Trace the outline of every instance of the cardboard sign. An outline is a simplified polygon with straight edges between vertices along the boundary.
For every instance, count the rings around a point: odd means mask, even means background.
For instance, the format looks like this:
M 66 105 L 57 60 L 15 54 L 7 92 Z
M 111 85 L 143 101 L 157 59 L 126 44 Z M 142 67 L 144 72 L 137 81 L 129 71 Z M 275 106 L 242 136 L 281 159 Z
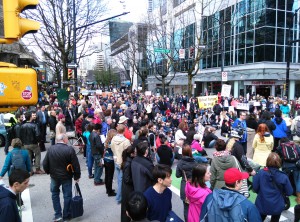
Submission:
M 237 103 L 236 108 L 236 109 L 243 110 L 249 110 L 249 104 L 247 103 Z
M 202 97 L 197 97 L 198 101 L 199 108 L 204 108 L 204 109 L 208 108 L 212 108 L 218 100 L 218 96 L 200 96 Z
M 222 84 L 224 85 L 222 85 L 221 96 L 225 97 L 229 97 L 230 95 L 231 89 L 231 85 Z
M 151 91 L 145 91 L 145 96 L 151 96 L 152 92 L 151 94 Z

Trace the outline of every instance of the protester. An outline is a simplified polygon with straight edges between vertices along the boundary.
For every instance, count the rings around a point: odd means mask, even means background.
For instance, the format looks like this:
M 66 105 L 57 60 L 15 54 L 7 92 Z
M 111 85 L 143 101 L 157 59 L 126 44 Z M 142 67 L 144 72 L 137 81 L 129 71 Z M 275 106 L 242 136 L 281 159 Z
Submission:
M 145 198 L 146 197 L 148 204 L 147 218 L 150 220 L 157 220 L 161 222 L 165 222 L 169 212 L 170 211 L 172 210 L 172 205 L 171 201 L 172 197 L 172 192 L 168 187 L 172 186 L 171 185 L 172 180 L 171 176 L 172 174 L 172 170 L 169 166 L 159 164 L 154 167 L 153 172 L 153 177 L 155 182 L 154 186 L 150 186 L 144 193 Z
M 274 148 L 273 152 L 277 148 L 279 144 L 279 140 L 284 137 L 287 137 L 287 125 L 285 121 L 282 117 L 282 111 L 278 109 L 276 109 L 275 112 L 275 116 L 272 120 L 276 127 L 274 131 L 273 129 L 274 143 Z
M 22 192 L 28 187 L 30 174 L 26 171 L 21 169 L 15 169 L 9 176 L 9 187 L 4 186 L 6 185 L 1 185 L 0 188 L 0 221 L 15 222 L 20 222 L 22 221 L 20 217 L 18 209 L 16 199 L 17 201 L 17 195 Z
M 206 182 L 209 182 L 211 174 L 207 165 L 202 165 L 200 164 L 193 168 L 192 173 L 192 180 L 187 182 L 185 187 L 186 197 L 187 198 L 189 202 L 188 219 L 189 222 L 199 222 L 201 211 L 202 204 L 203 204 L 205 200 L 207 195 L 211 193 L 212 191 L 207 187 Z
M 81 176 L 81 172 L 79 162 L 76 154 L 74 149 L 70 146 L 68 146 L 68 138 L 66 134 L 57 134 L 56 139 L 57 143 L 49 148 L 43 161 L 43 166 L 46 173 L 50 175 L 51 180 L 50 185 L 50 190 L 52 194 L 52 199 L 53 207 L 55 212 L 53 221 L 59 221 L 71 219 L 70 207 L 72 196 L 72 177 L 77 184 Z M 62 212 L 60 200 L 60 187 L 62 187 L 63 196 L 64 200 L 64 207 Z
M 240 140 L 239 141 L 243 147 L 245 155 L 246 153 L 247 155 L 247 132 L 246 115 L 247 117 L 246 112 L 242 111 L 241 113 L 240 111 L 240 117 L 234 121 L 233 125 L 232 123 L 232 128 L 235 128 L 239 130 L 243 130 L 243 134 Z
M 225 186 L 220 189 L 214 189 L 212 193 L 207 196 L 203 204 L 201 211 L 200 220 L 207 221 L 249 221 L 262 222 L 260 214 L 254 204 L 247 200 L 243 195 L 238 192 L 242 186 L 242 180 L 249 178 L 249 174 L 240 172 L 237 168 L 228 168 L 224 173 L 224 178 Z
M 156 159 L 159 164 L 163 164 L 167 165 L 172 166 L 174 159 L 174 155 L 171 147 L 168 146 L 168 141 L 166 137 L 165 136 L 160 139 L 161 143 L 161 145 L 162 146 L 158 147 L 157 152 Z
M 255 201 L 255 205 L 260 213 L 262 221 L 264 221 L 267 215 L 271 215 L 271 222 L 279 222 L 281 214 L 284 209 L 285 203 L 283 195 L 289 196 L 293 193 L 293 189 L 289 180 L 286 174 L 279 170 L 281 167 L 281 160 L 278 154 L 274 153 L 270 153 L 266 161 L 266 167 L 260 170 L 253 178 L 253 190 L 257 193 L 257 197 Z

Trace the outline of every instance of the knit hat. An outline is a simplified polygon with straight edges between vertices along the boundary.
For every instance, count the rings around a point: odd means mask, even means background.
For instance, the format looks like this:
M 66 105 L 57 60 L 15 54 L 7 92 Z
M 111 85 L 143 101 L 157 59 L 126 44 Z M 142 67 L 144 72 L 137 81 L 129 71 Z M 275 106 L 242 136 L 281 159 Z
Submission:
M 65 116 L 65 115 L 60 113 L 58 116 L 58 120 L 60 120 L 66 117 Z

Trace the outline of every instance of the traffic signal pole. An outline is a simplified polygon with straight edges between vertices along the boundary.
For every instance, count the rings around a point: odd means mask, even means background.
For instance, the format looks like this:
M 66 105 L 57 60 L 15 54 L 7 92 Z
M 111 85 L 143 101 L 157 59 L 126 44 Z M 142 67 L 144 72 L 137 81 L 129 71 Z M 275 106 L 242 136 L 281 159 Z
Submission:
M 77 52 L 76 47 L 77 49 L 77 44 L 76 31 L 82 28 L 85 28 L 108 20 L 125 15 L 131 12 L 126 12 L 101 20 L 85 25 L 84 26 L 76 27 L 76 19 L 75 0 L 73 0 L 73 48 L 74 46 L 73 53 L 73 61 L 75 65 L 74 70 L 75 91 L 75 95 L 77 98 L 78 94 L 77 93 L 78 89 L 77 72 L 78 65 L 77 64 L 77 56 L 76 54 Z

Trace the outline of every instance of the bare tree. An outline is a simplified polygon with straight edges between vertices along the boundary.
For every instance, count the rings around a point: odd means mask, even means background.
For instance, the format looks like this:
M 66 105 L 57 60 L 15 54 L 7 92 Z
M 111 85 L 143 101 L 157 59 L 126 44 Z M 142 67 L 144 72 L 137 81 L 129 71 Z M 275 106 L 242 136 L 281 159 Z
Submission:
M 95 51 L 88 47 L 88 44 L 91 40 L 101 28 L 103 24 L 84 27 L 76 30 L 76 36 L 73 36 L 73 15 L 72 0 L 49 0 L 45 1 L 41 1 L 36 11 L 36 14 L 29 14 L 28 17 L 39 21 L 42 25 L 38 34 L 32 35 L 31 39 L 37 46 L 40 49 L 47 60 L 48 64 L 54 71 L 60 84 L 60 75 L 63 71 L 63 78 L 67 79 L 67 64 L 73 60 L 73 39 L 76 38 L 77 50 L 77 57 L 78 61 L 84 57 L 93 54 Z M 105 7 L 100 0 L 75 0 L 75 12 L 76 28 L 90 24 L 100 19 L 100 17 L 104 15 Z

